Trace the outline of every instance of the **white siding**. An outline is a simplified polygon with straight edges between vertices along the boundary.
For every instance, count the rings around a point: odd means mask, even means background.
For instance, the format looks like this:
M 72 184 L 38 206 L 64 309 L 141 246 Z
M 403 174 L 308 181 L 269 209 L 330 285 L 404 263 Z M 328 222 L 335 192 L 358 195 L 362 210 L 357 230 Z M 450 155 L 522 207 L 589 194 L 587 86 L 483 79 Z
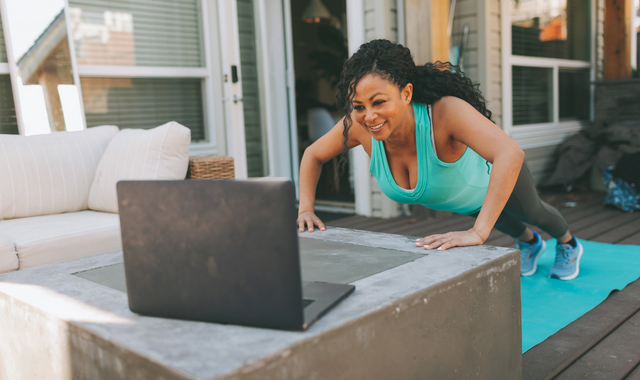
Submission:
M 368 41 L 376 39 L 387 39 L 393 42 L 397 42 L 397 17 L 396 0 L 365 0 L 365 39 Z
M 500 29 L 500 0 L 457 0 L 452 31 L 451 46 L 459 46 L 462 36 L 463 29 L 465 24 L 469 26 L 469 33 L 464 53 L 464 66 L 465 74 L 475 83 L 480 83 L 480 88 L 488 102 L 488 107 L 493 113 L 493 119 L 498 125 L 502 125 L 502 112 L 501 99 L 502 95 Z
M 535 182 L 539 184 L 549 176 L 555 168 L 556 159 L 555 158 L 555 152 L 558 146 L 556 145 L 546 147 L 527 149 L 525 151 L 527 162 L 532 174 Z

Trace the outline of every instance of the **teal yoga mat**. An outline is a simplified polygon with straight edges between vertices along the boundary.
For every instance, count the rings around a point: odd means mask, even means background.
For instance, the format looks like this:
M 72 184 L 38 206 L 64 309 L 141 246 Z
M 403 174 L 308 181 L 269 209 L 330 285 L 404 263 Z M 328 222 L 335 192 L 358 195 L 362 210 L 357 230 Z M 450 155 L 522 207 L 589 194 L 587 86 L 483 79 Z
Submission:
M 575 280 L 565 281 L 547 278 L 554 261 L 556 241 L 553 239 L 546 242 L 547 248 L 538 261 L 538 270 L 534 275 L 521 278 L 523 353 L 541 342 L 601 303 L 615 289 L 619 290 L 640 277 L 640 246 L 608 244 L 581 240 L 584 250 L 580 265 L 580 274 Z

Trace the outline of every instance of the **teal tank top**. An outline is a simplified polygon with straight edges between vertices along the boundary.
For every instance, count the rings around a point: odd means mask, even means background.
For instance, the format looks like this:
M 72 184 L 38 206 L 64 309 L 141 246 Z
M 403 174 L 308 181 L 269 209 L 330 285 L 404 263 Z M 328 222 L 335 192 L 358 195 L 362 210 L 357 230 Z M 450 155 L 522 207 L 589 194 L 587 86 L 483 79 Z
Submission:
M 491 165 L 472 149 L 467 148 L 461 158 L 452 163 L 447 163 L 438 159 L 432 142 L 431 123 L 427 106 L 419 103 L 412 103 L 414 109 L 418 167 L 418 175 L 416 187 L 410 191 L 397 185 L 390 171 L 383 143 L 372 138 L 370 169 L 371 174 L 375 177 L 380 188 L 384 194 L 394 201 L 407 204 L 419 204 L 434 210 L 446 210 L 462 214 L 472 214 L 479 211 L 485 198 L 489 180 Z

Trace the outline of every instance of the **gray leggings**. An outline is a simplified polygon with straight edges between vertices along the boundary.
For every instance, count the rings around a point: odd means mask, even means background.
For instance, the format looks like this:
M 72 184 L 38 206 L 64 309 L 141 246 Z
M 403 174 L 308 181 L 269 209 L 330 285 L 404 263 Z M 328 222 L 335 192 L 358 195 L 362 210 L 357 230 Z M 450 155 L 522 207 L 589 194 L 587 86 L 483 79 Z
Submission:
M 559 238 L 565 235 L 568 230 L 568 225 L 560 213 L 553 207 L 543 202 L 539 196 L 529 169 L 525 161 L 522 167 L 513 191 L 506 204 L 495 225 L 496 229 L 515 238 L 519 237 L 526 229 L 525 223 L 537 226 L 550 235 L 555 238 Z M 478 213 L 471 215 L 477 217 Z

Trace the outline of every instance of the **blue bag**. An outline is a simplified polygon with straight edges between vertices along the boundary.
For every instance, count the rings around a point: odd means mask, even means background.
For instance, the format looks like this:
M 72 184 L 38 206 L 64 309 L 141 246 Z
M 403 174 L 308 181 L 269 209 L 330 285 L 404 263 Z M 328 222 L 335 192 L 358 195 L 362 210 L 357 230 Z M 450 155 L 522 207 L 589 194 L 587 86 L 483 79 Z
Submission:
M 632 185 L 623 179 L 614 177 L 613 174 L 614 167 L 609 167 L 603 171 L 603 180 L 608 189 L 607 195 L 604 201 L 604 205 L 611 205 L 624 211 L 631 212 L 640 211 L 640 198 L 637 189 Z

